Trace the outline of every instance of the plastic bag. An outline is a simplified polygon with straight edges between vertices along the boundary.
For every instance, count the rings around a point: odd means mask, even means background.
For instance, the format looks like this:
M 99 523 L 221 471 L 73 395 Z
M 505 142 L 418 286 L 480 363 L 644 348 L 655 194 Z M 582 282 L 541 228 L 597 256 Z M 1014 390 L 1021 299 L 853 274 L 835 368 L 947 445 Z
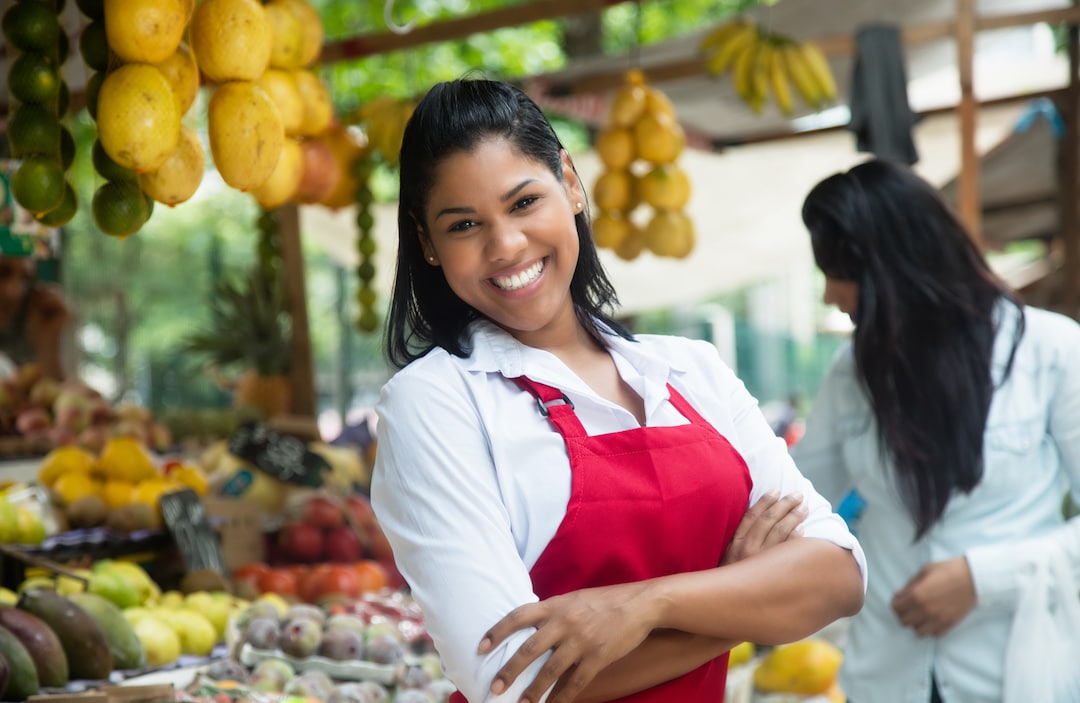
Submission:
M 1064 553 L 1058 549 L 1037 562 L 1034 571 L 1024 583 L 1013 622 L 1005 660 L 1003 703 L 1029 703 L 1036 700 L 1045 703 L 1073 703 L 1080 700 L 1080 620 L 1080 592 Z

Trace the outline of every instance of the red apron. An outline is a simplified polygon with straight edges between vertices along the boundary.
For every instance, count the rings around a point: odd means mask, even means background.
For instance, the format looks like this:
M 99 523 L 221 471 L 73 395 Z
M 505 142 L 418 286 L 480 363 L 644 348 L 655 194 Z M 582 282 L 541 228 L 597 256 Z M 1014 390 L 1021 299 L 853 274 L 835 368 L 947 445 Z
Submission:
M 582 588 L 604 586 L 717 567 L 747 507 L 752 483 L 745 462 L 735 449 L 669 385 L 670 402 L 690 423 L 671 427 L 643 427 L 589 437 L 563 392 L 522 377 L 513 380 L 536 397 L 542 411 L 566 440 L 572 475 L 571 495 L 562 524 L 529 573 L 536 593 L 540 600 Z M 627 703 L 722 703 L 729 655 L 725 654 L 679 678 L 618 700 Z M 456 693 L 451 701 L 464 703 L 465 698 Z

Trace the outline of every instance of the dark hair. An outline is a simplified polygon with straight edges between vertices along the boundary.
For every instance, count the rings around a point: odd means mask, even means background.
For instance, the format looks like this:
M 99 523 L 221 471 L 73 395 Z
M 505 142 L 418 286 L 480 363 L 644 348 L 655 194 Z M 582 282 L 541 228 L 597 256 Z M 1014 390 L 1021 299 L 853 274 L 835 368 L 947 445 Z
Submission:
M 1021 309 L 1004 378 L 1008 376 L 1024 328 L 1021 301 L 992 271 L 962 224 L 934 187 L 903 165 L 874 159 L 818 183 L 807 196 L 802 212 L 818 267 L 829 277 L 858 283 L 858 300 L 854 318 L 854 356 L 859 376 L 868 393 L 884 449 L 893 456 L 900 493 L 913 517 L 919 538 L 941 517 L 954 490 L 970 492 L 982 479 L 984 432 L 993 392 L 992 354 L 997 325 L 994 308 L 1003 297 Z
M 386 353 L 390 362 L 399 369 L 438 346 L 459 357 L 469 356 L 465 328 L 482 315 L 459 298 L 451 289 L 440 268 L 427 265 L 420 242 L 420 226 L 424 224 L 426 208 L 438 164 L 449 156 L 472 150 L 488 138 L 502 138 L 526 157 L 545 165 L 562 182 L 561 142 L 539 107 L 524 92 L 506 83 L 480 79 L 462 79 L 435 84 L 419 103 L 405 128 L 400 156 L 399 236 L 395 279 L 387 322 Z M 569 290 L 579 320 L 594 339 L 603 344 L 603 335 L 597 320 L 622 337 L 632 338 L 607 312 L 617 304 L 617 296 L 603 269 L 592 236 L 587 207 L 575 217 L 580 252 Z

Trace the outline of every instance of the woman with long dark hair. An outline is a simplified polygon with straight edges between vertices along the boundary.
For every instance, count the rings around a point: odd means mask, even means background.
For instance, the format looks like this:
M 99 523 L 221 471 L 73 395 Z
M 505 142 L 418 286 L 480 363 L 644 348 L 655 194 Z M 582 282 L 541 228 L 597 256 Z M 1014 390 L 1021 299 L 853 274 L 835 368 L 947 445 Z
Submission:
M 723 700 L 728 650 L 740 641 L 779 642 L 801 638 L 860 608 L 865 580 L 857 541 L 798 471 L 744 387 L 708 342 L 629 333 L 612 319 L 616 299 L 593 244 L 584 185 L 546 117 L 523 92 L 505 83 L 475 79 L 436 84 L 420 102 L 405 131 L 400 160 L 399 249 L 387 334 L 388 356 L 400 369 L 384 388 L 379 402 L 378 451 L 371 487 L 373 508 L 393 548 L 396 562 L 420 605 L 449 677 L 468 701 L 609 701 L 713 703 Z M 752 514 L 776 511 L 784 516 L 777 534 L 760 541 L 753 529 L 737 530 L 749 507 Z M 737 559 L 749 540 L 769 545 L 779 534 L 781 543 L 749 558 Z M 801 538 L 783 541 L 798 526 Z
M 1034 559 L 1056 544 L 1077 544 L 1075 524 L 1063 527 L 1062 498 L 1067 485 L 1080 494 L 1080 326 L 1065 316 L 1027 307 L 992 271 L 962 224 L 933 187 L 905 166 L 875 159 L 823 180 L 807 195 L 802 212 L 817 264 L 826 277 L 825 302 L 836 305 L 854 321 L 853 341 L 839 352 L 814 401 L 804 437 L 791 450 L 798 467 L 834 505 L 853 487 L 867 503 L 856 527 L 873 575 L 863 610 L 853 619 L 841 680 L 843 689 L 855 703 L 924 702 L 988 703 L 1002 700 L 1005 653 L 1021 580 Z

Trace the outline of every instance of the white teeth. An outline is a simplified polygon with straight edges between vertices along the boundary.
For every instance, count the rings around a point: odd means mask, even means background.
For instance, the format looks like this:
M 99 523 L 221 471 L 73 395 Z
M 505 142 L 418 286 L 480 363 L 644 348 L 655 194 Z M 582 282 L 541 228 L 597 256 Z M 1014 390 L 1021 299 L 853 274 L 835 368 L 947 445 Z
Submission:
M 510 291 L 517 290 L 528 285 L 537 279 L 543 269 L 543 259 L 527 269 L 511 276 L 493 278 L 492 281 L 499 289 Z

